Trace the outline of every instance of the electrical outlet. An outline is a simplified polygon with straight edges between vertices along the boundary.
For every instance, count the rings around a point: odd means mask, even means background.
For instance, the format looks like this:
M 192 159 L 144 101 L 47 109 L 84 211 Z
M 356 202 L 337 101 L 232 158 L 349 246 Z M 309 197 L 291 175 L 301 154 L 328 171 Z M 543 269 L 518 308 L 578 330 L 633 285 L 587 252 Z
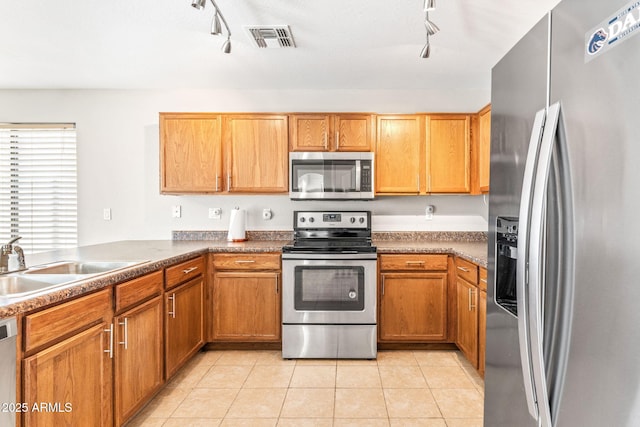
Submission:
M 175 218 L 180 218 L 181 216 L 181 205 L 175 205 L 173 206 L 172 207 L 172 217 Z
M 221 208 L 209 208 L 208 218 L 211 219 L 220 220 L 221 218 Z
M 427 205 L 425 209 L 425 219 L 428 220 L 432 220 L 435 209 L 436 208 L 432 205 Z
M 112 219 L 112 215 L 111 208 L 104 208 L 103 211 L 103 220 L 110 220 Z
M 271 210 L 272 209 L 266 208 L 264 210 L 263 208 L 262 216 L 263 220 L 269 220 L 272 218 L 273 214 Z

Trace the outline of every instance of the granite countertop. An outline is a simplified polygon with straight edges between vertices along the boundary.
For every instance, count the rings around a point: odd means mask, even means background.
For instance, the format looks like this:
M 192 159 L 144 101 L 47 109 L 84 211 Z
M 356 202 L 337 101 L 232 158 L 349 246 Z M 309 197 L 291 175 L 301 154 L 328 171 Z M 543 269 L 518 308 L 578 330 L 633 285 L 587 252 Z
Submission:
M 137 240 L 133 241 L 120 241 L 55 251 L 39 254 L 27 255 L 27 267 L 54 262 L 71 260 L 90 261 L 134 261 L 139 263 L 133 266 L 105 274 L 90 277 L 84 280 L 74 282 L 46 293 L 27 296 L 20 298 L 10 298 L 0 297 L 0 319 L 27 312 L 77 296 L 107 287 L 166 267 L 206 253 L 235 252 L 255 253 L 268 252 L 281 252 L 282 246 L 291 242 L 287 240 L 251 240 L 244 242 L 228 242 L 224 240 Z M 487 266 L 487 254 L 486 241 L 477 241 L 394 239 L 386 235 L 376 240 L 375 235 L 373 242 L 379 253 L 446 253 L 458 255 L 481 266 Z

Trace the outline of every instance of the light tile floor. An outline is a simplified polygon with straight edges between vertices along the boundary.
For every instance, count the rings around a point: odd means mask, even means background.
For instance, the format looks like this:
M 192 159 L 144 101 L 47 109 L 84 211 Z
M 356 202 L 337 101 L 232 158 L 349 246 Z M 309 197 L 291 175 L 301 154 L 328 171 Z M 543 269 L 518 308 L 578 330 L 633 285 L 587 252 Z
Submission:
M 284 426 L 331 426 L 335 427 L 368 426 L 482 427 L 484 382 L 461 353 L 456 351 L 379 351 L 377 360 L 283 360 L 279 351 L 207 351 L 198 353 L 128 425 L 133 427 L 148 426 L 180 427 L 195 426 Z

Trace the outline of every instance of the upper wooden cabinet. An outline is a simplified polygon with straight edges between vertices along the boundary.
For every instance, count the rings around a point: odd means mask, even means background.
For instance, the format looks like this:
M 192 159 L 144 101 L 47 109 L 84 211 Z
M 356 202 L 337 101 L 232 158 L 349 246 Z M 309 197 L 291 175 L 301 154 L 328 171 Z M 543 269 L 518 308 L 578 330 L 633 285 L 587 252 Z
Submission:
M 206 113 L 160 113 L 160 135 L 161 193 L 214 193 L 222 190 L 222 174 L 221 115 Z
M 470 125 L 471 121 L 469 115 L 449 114 L 426 116 L 426 148 L 427 170 L 427 193 L 469 193 L 471 189 L 470 174 Z
M 293 114 L 289 116 L 290 124 L 289 135 L 289 151 L 372 151 L 375 130 L 373 126 L 373 115 L 360 113 L 326 114 L 308 114 Z
M 478 170 L 479 190 L 484 193 L 489 192 L 490 166 L 490 154 L 491 132 L 491 106 L 489 104 L 478 113 Z
M 286 115 L 262 114 L 171 113 L 160 113 L 160 159 L 161 193 L 173 194 L 237 192 L 256 193 L 285 193 L 288 189 L 288 121 Z
M 257 114 L 248 115 L 223 115 L 223 145 L 225 149 L 226 181 L 227 191 L 254 193 L 264 192 L 273 193 L 286 193 L 288 189 L 288 119 L 286 115 Z
M 419 194 L 425 185 L 423 176 L 424 165 L 422 161 L 424 133 L 423 116 L 417 115 L 377 115 L 377 127 L 375 167 L 375 190 L 377 194 Z

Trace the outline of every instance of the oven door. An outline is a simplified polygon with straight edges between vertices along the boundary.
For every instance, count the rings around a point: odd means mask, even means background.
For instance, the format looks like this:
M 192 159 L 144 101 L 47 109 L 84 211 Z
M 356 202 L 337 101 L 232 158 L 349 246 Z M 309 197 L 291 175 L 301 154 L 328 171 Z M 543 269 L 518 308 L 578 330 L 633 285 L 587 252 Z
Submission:
M 329 255 L 325 259 L 283 259 L 282 263 L 283 269 L 282 312 L 284 324 L 376 324 L 376 259 L 332 259 Z

